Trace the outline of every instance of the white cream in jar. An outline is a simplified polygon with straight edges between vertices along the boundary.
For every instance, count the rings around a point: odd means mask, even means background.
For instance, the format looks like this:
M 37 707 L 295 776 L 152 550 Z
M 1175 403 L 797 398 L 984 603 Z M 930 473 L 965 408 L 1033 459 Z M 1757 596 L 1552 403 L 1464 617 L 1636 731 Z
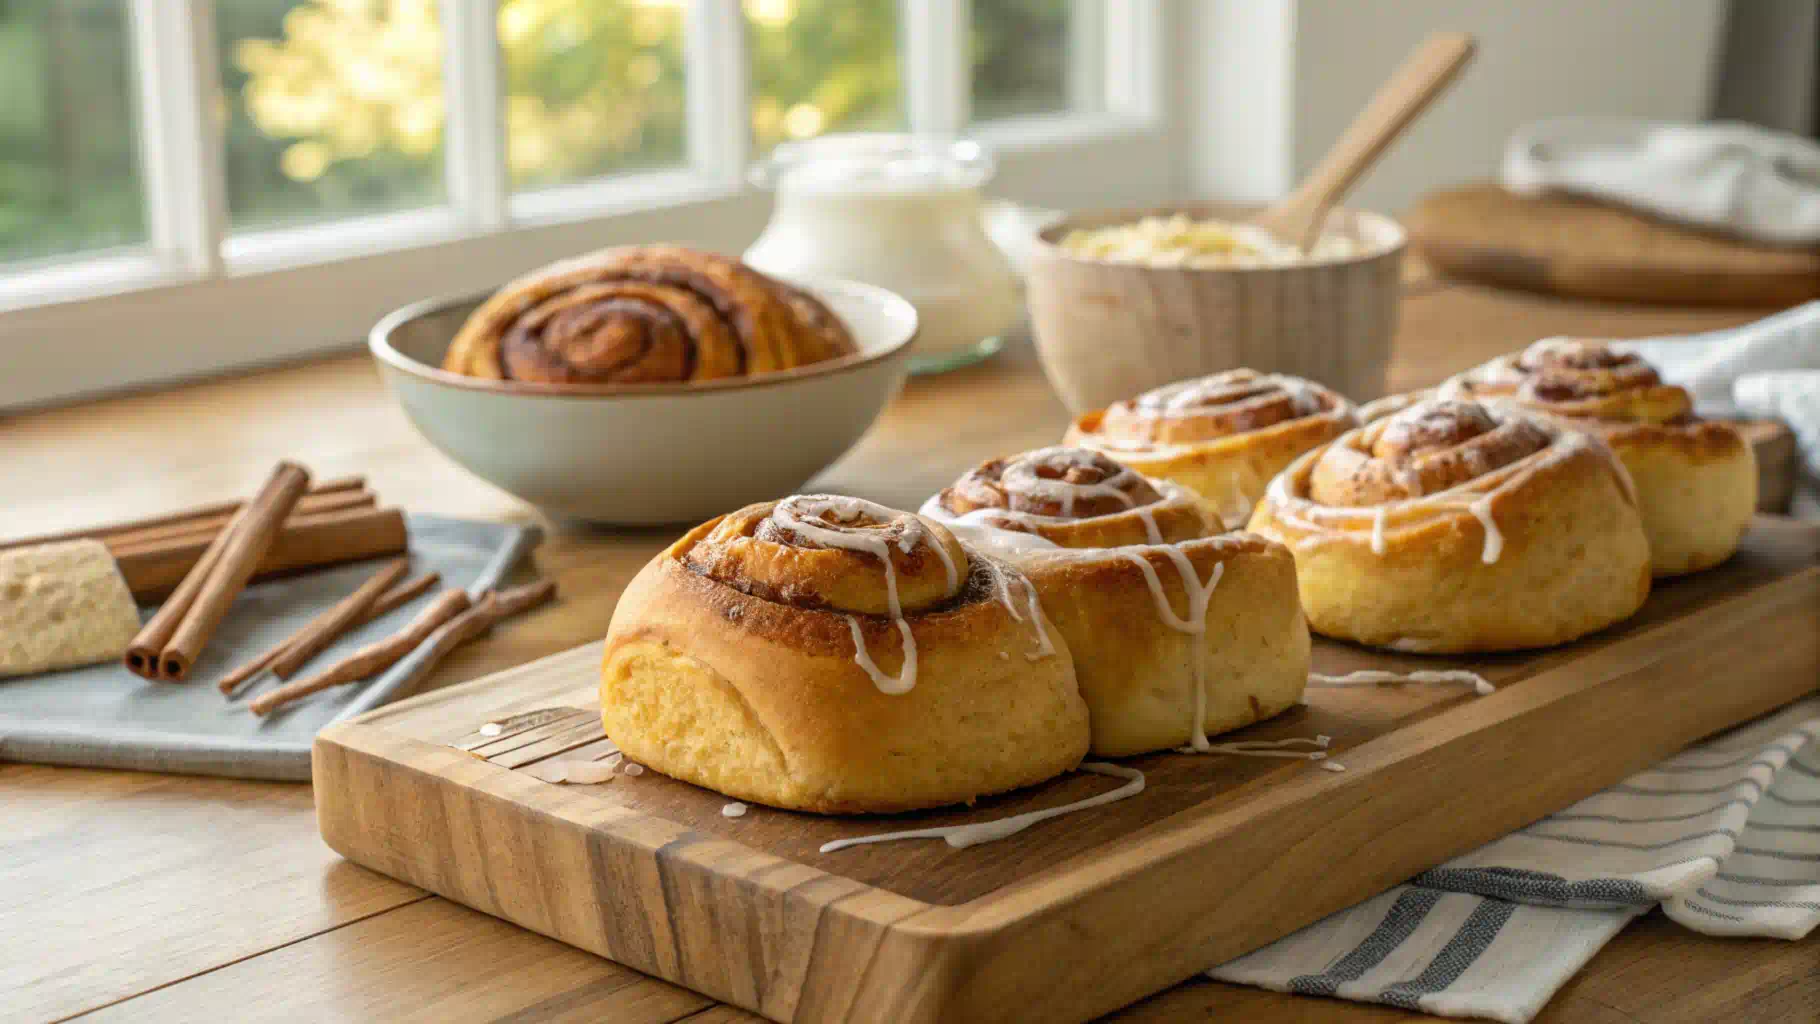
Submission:
M 1005 257 L 984 231 L 979 188 L 992 175 L 992 161 L 975 143 L 897 135 L 834 135 L 783 147 L 754 173 L 754 180 L 777 190 L 773 219 L 742 259 L 757 269 L 776 274 L 848 278 L 884 287 L 907 298 L 919 312 L 919 334 L 912 350 L 920 357 L 938 357 L 971 348 L 1013 326 L 1022 315 L 1021 289 Z

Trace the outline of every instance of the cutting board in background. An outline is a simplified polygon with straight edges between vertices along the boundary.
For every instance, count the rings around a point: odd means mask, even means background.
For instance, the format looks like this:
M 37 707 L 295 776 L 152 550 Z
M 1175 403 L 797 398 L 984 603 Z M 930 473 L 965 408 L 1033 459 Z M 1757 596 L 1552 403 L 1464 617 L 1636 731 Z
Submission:
M 1520 197 L 1488 182 L 1429 194 L 1402 218 L 1419 255 L 1440 273 L 1462 279 L 1571 297 L 1670 304 L 1783 307 L 1820 297 L 1820 250 L 1767 247 L 1725 238 L 1666 223 L 1608 205 L 1568 196 Z
M 1313 689 L 1307 705 L 1237 734 L 1243 739 L 1333 736 L 1330 772 L 1308 762 L 1163 754 L 1127 760 L 1148 778 L 1136 797 L 1039 824 L 999 842 L 958 850 L 929 839 L 817 852 L 822 842 L 885 831 L 994 818 L 1082 799 L 1123 781 L 1081 773 L 965 808 L 880 818 L 812 816 L 754 807 L 741 817 L 723 817 L 726 798 L 650 772 L 593 786 L 552 786 L 530 774 L 548 760 L 596 759 L 609 751 L 597 714 L 598 643 L 327 728 L 314 750 L 318 823 L 328 844 L 351 859 L 469 906 L 783 1022 L 1085 1021 L 1251 950 L 1610 785 L 1704 736 L 1798 698 L 1820 679 L 1820 528 L 1763 518 L 1738 556 L 1713 571 L 1662 584 L 1634 620 L 1573 646 L 1529 655 L 1471 659 L 1417 658 L 1318 642 L 1317 670 L 1471 666 L 1502 687 L 1486 698 L 1459 687 Z

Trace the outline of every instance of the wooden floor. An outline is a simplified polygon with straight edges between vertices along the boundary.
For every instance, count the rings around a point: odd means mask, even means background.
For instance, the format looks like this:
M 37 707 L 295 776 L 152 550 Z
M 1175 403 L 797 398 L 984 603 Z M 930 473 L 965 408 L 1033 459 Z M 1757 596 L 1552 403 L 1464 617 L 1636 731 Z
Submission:
M 750 1016 L 341 861 L 318 839 L 308 787 L 0 763 L 0 1019 L 514 1021 L 710 1022 L 751 1020 Z M 0 535 L 15 535 L 129 516 L 245 493 L 281 455 L 303 460 L 321 475 L 364 472 L 385 499 L 425 513 L 524 520 L 531 510 L 460 471 L 417 439 L 363 358 L 347 357 L 183 389 L 0 419 Z M 1703 939 L 1653 914 L 1627 930 L 1554 1000 L 1541 1019 L 1548 1024 L 1820 1021 L 1820 943 Z M 862 444 L 819 482 L 910 507 L 979 458 L 1054 441 L 1065 418 L 1026 350 L 1016 349 L 989 366 L 911 385 Z M 1408 388 L 1555 332 L 1631 336 L 1710 329 L 1750 318 L 1751 313 L 1595 307 L 1437 284 L 1415 285 L 1405 305 L 1393 386 Z M 558 528 L 536 558 L 538 571 L 561 581 L 563 601 L 450 658 L 435 680 L 443 686 L 600 638 L 620 589 L 672 531 L 607 531 Z M 1116 1014 L 1117 1021 L 1373 1022 L 1416 1019 L 1401 1012 L 1193 981 Z

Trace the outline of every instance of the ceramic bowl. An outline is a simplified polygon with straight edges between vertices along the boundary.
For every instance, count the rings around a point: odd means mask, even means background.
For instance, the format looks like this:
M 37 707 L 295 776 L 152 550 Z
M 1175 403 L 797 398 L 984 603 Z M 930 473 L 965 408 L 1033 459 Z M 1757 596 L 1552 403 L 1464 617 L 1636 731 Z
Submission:
M 1042 230 L 1031 248 L 1027 292 L 1035 338 L 1046 374 L 1067 405 L 1078 415 L 1164 384 L 1242 366 L 1314 379 L 1360 402 L 1383 395 L 1399 303 L 1404 230 L 1389 217 L 1363 211 L 1335 210 L 1327 227 L 1348 234 L 1360 243 L 1357 256 L 1276 267 L 1185 268 L 1107 262 L 1071 256 L 1056 244 L 1072 230 L 1133 222 L 1147 216 L 1185 213 L 1197 219 L 1241 220 L 1255 208 L 1220 204 L 1191 204 L 1163 209 L 1111 211 L 1071 216 Z
M 790 371 L 688 385 L 545 385 L 475 379 L 439 369 L 444 355 L 461 324 L 485 296 L 425 301 L 396 311 L 374 326 L 368 342 L 384 378 L 414 425 L 431 444 L 472 473 L 556 517 L 625 525 L 698 522 L 750 503 L 787 496 L 847 451 L 867 430 L 906 378 L 910 344 L 917 332 L 916 311 L 905 299 L 878 287 L 840 280 L 803 279 L 793 282 L 818 296 L 846 323 L 861 351 L 852 356 Z

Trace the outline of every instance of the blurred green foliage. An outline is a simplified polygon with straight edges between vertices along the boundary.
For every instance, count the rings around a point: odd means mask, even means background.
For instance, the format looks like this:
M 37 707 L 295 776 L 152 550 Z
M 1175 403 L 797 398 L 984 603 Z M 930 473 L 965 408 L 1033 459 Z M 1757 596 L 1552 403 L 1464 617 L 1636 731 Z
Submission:
M 233 225 L 244 228 L 437 203 L 444 198 L 441 39 L 434 0 L 219 0 L 216 6 L 228 204 Z M 145 238 L 124 0 L 0 0 L 0 262 L 138 242 Z M 506 80 L 507 162 L 515 187 L 527 188 L 682 162 L 686 159 L 683 0 L 499 0 L 499 30 Z M 779 141 L 827 132 L 901 128 L 904 122 L 898 3 L 893 0 L 743 0 L 750 56 L 753 142 L 761 154 Z M 972 57 L 976 115 L 990 117 L 1058 109 L 1066 104 L 1067 0 L 974 0 Z

